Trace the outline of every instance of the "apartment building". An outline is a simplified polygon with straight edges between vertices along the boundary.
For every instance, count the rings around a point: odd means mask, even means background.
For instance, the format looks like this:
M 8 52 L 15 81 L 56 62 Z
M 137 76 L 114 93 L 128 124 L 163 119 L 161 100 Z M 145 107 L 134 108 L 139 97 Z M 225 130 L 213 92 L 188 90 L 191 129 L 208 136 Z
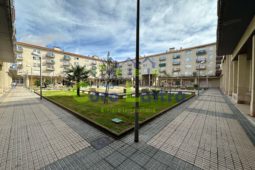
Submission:
M 43 82 L 49 80 L 55 84 L 63 84 L 64 79 L 66 72 L 71 65 L 75 66 L 76 65 L 85 66 L 88 70 L 92 70 L 89 79 L 93 82 L 97 81 L 100 74 L 99 70 L 99 66 L 103 62 L 98 57 L 94 56 L 89 57 L 63 51 L 62 49 L 57 47 L 53 48 L 48 48 L 21 42 L 17 42 L 16 54 L 17 54 L 16 58 L 16 62 L 10 68 L 10 72 L 14 74 L 14 81 L 20 84 L 24 84 L 28 87 L 33 86 L 36 80 L 39 80 L 40 75 L 40 61 L 42 63 L 42 72 Z
M 220 67 L 221 58 L 216 56 L 216 43 L 212 43 L 194 47 L 182 49 L 176 49 L 172 48 L 164 53 L 141 57 L 140 60 L 140 84 L 143 86 L 192 86 L 200 81 L 199 84 L 203 87 L 219 87 L 219 83 Z M 122 78 L 129 80 L 134 81 L 135 65 L 135 60 L 129 59 L 119 63 L 119 66 L 122 70 Z
M 166 52 L 149 56 L 140 57 L 140 82 L 141 86 L 184 86 L 189 87 L 199 83 L 201 87 L 219 87 L 219 78 L 218 78 L 221 59 L 222 58 L 216 57 L 216 43 L 212 43 L 184 49 L 170 49 Z M 59 48 L 48 48 L 21 42 L 17 42 L 16 57 L 16 63 L 10 66 L 9 72 L 12 73 L 14 81 L 20 84 L 24 84 L 28 87 L 34 85 L 35 81 L 39 79 L 40 73 L 40 56 L 42 59 L 42 73 L 43 81 L 49 80 L 57 84 L 63 84 L 66 70 L 72 65 L 79 65 L 83 66 L 85 65 L 88 70 L 92 70 L 92 73 L 89 78 L 91 84 L 99 84 L 102 82 L 100 72 L 100 65 L 104 62 L 100 58 L 92 56 L 90 57 L 66 52 Z M 118 63 L 119 79 L 124 84 L 126 80 L 134 82 L 134 76 L 135 60 L 131 59 L 126 60 Z
M 243 1 L 233 1 L 219 0 L 218 5 L 218 16 L 217 49 L 217 53 L 219 56 L 223 56 L 221 67 L 222 71 L 220 82 L 220 87 L 223 92 L 227 95 L 232 96 L 233 101 L 239 104 L 243 104 L 242 107 L 244 108 L 248 106 L 249 113 L 251 116 L 255 116 L 255 18 L 254 14 L 255 10 L 255 6 L 253 1 L 241 2 Z
M 0 0 L 0 22 L 1 20 L 0 29 L 0 33 L 1 37 L 0 40 L 0 96 L 5 92 L 9 90 L 11 86 L 12 79 L 10 74 L 9 73 L 8 68 L 9 70 L 9 62 L 14 62 L 15 59 L 14 50 L 15 35 L 14 20 L 15 20 L 14 13 L 13 1 L 9 0 Z

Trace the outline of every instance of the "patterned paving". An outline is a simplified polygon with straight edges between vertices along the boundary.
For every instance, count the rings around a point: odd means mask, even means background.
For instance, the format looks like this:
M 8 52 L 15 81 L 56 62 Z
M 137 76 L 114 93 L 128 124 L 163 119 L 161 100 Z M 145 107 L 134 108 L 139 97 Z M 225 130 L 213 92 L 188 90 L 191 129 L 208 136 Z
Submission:
M 197 166 L 203 169 L 255 169 L 255 150 L 254 146 L 237 120 L 235 115 L 220 93 L 215 90 L 208 90 L 200 97 L 195 101 L 183 112 L 174 120 L 170 123 L 161 131 L 150 140 L 148 144 L 179 158 Z
M 113 169 L 153 169 L 185 169 L 189 170 L 206 169 L 255 169 L 255 149 L 252 143 L 254 137 L 255 127 L 249 125 L 233 105 L 217 90 L 209 90 L 204 93 L 198 98 L 196 97 L 188 101 L 159 117 L 140 129 L 140 143 L 133 143 L 133 132 L 119 140 L 115 140 L 88 124 L 78 119 L 69 113 L 46 100 L 40 101 L 37 96 L 25 89 L 21 88 L 13 89 L 6 97 L 0 98 L 0 169 L 71 169 L 100 169 L 104 170 Z
M 50 163 L 54 162 L 89 146 L 90 144 L 87 142 L 61 120 L 46 107 L 39 102 L 37 96 L 22 89 L 15 89 L 1 102 L 0 109 L 0 162 L 0 169 L 39 169 Z

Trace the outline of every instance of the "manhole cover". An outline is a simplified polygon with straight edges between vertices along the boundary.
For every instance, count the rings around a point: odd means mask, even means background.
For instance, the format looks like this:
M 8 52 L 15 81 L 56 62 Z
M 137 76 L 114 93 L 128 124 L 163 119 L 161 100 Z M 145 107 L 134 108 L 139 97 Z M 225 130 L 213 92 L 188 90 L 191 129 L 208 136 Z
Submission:
M 91 142 L 91 144 L 95 149 L 99 150 L 105 147 L 106 146 L 107 146 L 114 141 L 110 138 L 108 137 L 102 137 L 100 138 L 99 138 Z

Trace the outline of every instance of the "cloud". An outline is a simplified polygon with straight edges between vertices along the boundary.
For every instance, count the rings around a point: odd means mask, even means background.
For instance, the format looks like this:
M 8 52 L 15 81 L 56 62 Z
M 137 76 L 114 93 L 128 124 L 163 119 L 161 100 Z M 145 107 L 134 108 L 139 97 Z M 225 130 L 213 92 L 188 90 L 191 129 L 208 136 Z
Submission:
M 39 45 L 48 46 L 57 46 L 61 47 L 66 51 L 87 55 L 106 56 L 107 51 L 111 51 L 112 56 L 118 60 L 124 60 L 129 57 L 132 58 L 135 56 L 135 36 L 136 14 L 136 0 L 77 0 L 73 1 L 61 0 L 45 0 L 41 1 L 19 0 L 15 0 L 16 16 L 16 21 L 17 37 L 18 41 L 22 41 Z M 171 47 L 187 47 L 216 41 L 216 22 L 217 17 L 216 12 L 217 2 L 209 0 L 163 0 L 159 1 L 151 0 L 141 0 L 141 55 L 146 55 L 165 51 Z

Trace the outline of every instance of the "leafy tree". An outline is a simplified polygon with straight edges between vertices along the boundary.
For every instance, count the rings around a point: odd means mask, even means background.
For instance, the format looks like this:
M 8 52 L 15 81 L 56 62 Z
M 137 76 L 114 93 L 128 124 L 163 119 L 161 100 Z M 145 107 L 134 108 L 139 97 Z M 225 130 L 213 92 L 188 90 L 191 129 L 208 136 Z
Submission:
M 75 66 L 71 66 L 71 68 L 66 71 L 68 81 L 69 80 L 74 81 L 76 82 L 77 90 L 77 96 L 80 96 L 80 84 L 82 81 L 86 81 L 87 80 L 89 76 L 87 75 L 91 72 L 87 70 L 86 70 L 85 66 L 81 66 L 77 65 Z
M 113 60 L 114 59 L 110 57 L 110 53 L 108 52 L 107 58 L 104 60 L 103 61 L 102 65 L 100 67 L 100 72 L 103 73 L 103 76 L 106 82 L 105 91 L 104 103 L 108 102 L 107 101 L 107 100 L 109 89 L 110 82 L 112 82 L 112 80 L 116 79 L 116 72 L 117 66 L 117 62 Z

